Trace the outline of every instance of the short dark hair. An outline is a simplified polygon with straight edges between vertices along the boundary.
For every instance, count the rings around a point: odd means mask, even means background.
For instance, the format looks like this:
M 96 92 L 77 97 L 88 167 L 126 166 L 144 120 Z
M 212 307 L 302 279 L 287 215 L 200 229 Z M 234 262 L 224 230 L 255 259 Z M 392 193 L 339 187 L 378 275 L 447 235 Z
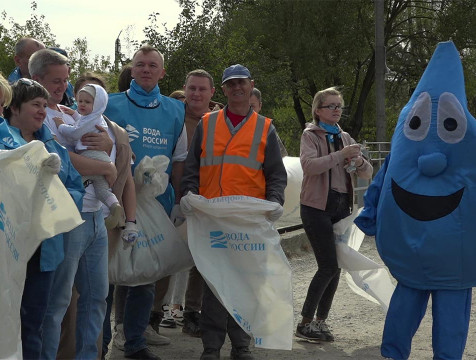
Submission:
M 192 76 L 201 77 L 205 77 L 209 79 L 211 88 L 214 88 L 214 82 L 213 78 L 210 73 L 202 69 L 197 69 L 192 71 L 190 71 L 186 76 L 184 85 L 185 84 L 186 86 L 188 79 Z
M 12 99 L 9 107 L 5 109 L 5 118 L 9 119 L 11 115 L 11 108 L 19 109 L 23 103 L 24 103 L 39 97 L 49 100 L 49 93 L 42 85 L 35 81 L 30 79 L 22 78 L 18 80 L 11 86 L 12 90 Z
M 168 96 L 170 97 L 178 100 L 185 99 L 185 94 L 183 90 L 175 90 Z
M 86 84 L 91 82 L 96 83 L 102 87 L 106 90 L 106 84 L 105 80 L 102 76 L 102 75 L 92 72 L 86 72 L 82 74 L 81 74 L 77 80 L 74 86 L 74 94 L 76 95 L 81 88 Z
M 130 88 L 130 84 L 133 78 L 132 77 L 131 73 L 132 69 L 132 64 L 128 64 L 123 66 L 119 74 L 118 81 L 118 88 L 119 92 L 123 92 L 129 89 Z

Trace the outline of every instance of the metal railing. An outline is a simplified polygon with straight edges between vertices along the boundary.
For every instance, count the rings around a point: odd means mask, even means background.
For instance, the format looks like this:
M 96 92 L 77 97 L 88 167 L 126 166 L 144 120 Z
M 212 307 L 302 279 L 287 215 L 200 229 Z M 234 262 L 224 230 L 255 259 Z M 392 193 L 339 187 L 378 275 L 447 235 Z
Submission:
M 371 162 L 374 168 L 374 175 L 376 174 L 385 160 L 390 151 L 390 142 L 371 142 L 363 141 L 363 148 L 362 152 Z M 357 185 L 354 189 L 354 201 L 359 207 L 363 206 L 363 196 L 370 183 L 371 180 L 367 180 L 358 178 L 357 181 Z

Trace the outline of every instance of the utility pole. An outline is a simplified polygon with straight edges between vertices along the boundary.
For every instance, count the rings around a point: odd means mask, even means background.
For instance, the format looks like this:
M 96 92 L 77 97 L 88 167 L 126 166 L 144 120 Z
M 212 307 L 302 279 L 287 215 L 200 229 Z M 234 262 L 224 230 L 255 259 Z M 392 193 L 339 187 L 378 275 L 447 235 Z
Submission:
M 385 103 L 385 79 L 386 65 L 384 39 L 384 0 L 374 0 L 375 20 L 375 74 L 376 96 L 376 142 L 382 142 L 386 141 L 386 126 Z
M 115 62 L 114 60 L 115 70 L 117 72 L 119 72 L 119 66 L 120 62 L 122 64 L 121 58 L 122 54 L 121 53 L 121 49 L 120 36 L 122 32 L 122 29 L 115 41 Z

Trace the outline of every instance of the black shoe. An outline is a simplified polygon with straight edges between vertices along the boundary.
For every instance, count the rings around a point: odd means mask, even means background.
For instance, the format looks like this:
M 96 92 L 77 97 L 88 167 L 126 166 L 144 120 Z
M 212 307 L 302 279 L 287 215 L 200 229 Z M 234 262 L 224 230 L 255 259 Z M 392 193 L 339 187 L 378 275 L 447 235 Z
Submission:
M 200 360 L 219 360 L 220 358 L 220 350 L 213 349 L 209 348 L 206 348 L 201 355 Z
M 313 341 L 325 341 L 330 342 L 334 341 L 334 336 L 333 336 L 324 320 L 320 320 L 318 321 L 314 321 L 307 323 L 303 325 L 299 324 L 296 331 L 295 335 L 301 338 Z
M 127 358 L 133 359 L 150 360 L 161 360 L 161 358 L 152 353 L 148 348 L 144 348 L 144 349 L 138 351 L 134 353 L 127 355 L 124 356 Z
M 183 317 L 183 325 L 182 332 L 187 334 L 193 337 L 201 337 L 201 332 L 199 324 L 200 314 L 201 313 L 195 312 L 184 312 Z
M 251 353 L 252 352 L 248 349 L 250 348 L 246 346 L 244 347 L 232 347 L 231 353 L 230 354 L 230 358 L 233 360 L 254 360 L 254 358 Z

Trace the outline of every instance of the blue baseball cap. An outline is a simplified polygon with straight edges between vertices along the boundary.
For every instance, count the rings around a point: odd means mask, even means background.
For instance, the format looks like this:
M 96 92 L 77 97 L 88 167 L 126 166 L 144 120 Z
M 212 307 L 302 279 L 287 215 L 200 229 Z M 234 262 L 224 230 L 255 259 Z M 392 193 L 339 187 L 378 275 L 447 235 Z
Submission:
M 68 56 L 67 52 L 63 49 L 58 47 L 48 47 L 48 49 L 52 50 L 66 57 L 68 57 Z
M 249 70 L 244 66 L 240 64 L 235 64 L 225 69 L 223 73 L 222 80 L 222 85 L 227 81 L 231 79 L 242 78 L 247 78 L 251 79 L 251 75 Z

